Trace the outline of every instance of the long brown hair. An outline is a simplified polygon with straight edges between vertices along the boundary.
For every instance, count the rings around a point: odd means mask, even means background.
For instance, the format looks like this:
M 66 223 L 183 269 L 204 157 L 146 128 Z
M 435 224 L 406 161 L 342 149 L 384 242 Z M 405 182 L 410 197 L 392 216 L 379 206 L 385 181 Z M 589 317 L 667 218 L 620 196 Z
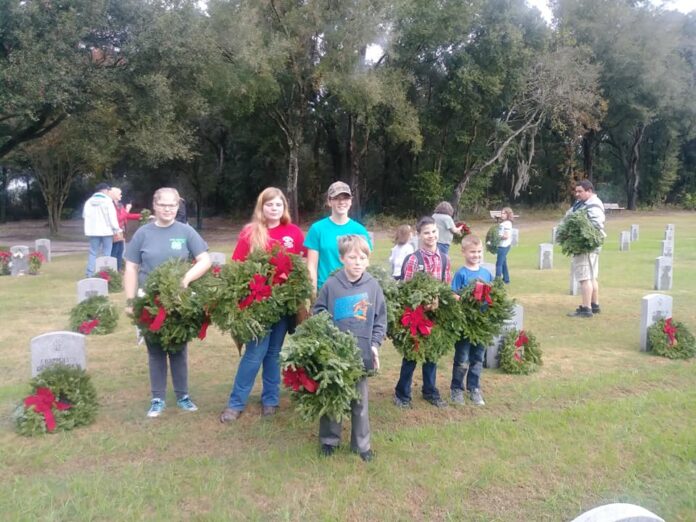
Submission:
M 259 194 L 252 216 L 251 222 L 245 228 L 244 233 L 248 234 L 251 250 L 265 250 L 268 242 L 268 228 L 266 220 L 263 213 L 263 207 L 265 203 L 278 197 L 282 200 L 284 206 L 284 210 L 279 223 L 283 225 L 291 223 L 287 200 L 283 192 L 279 189 L 275 187 L 268 187 Z

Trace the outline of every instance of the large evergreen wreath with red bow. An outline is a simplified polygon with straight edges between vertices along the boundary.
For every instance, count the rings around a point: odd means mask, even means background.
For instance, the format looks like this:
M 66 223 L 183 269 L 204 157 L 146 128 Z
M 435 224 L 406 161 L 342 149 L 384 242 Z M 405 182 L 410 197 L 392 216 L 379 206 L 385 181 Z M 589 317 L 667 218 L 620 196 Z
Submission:
M 159 266 L 149 274 L 144 291 L 135 298 L 133 304 L 133 321 L 148 341 L 160 344 L 164 350 L 172 353 L 180 351 L 185 343 L 195 338 L 204 339 L 210 320 L 208 311 L 212 276 L 210 272 L 192 283 L 186 288 L 181 288 L 181 281 L 186 273 L 191 267 L 190 263 L 180 259 L 172 259 Z
M 683 323 L 674 321 L 670 318 L 658 320 L 648 328 L 648 345 L 649 349 L 652 353 L 672 359 L 684 359 L 696 356 L 696 342 L 693 335 L 689 331 Z
M 399 285 L 399 291 L 393 299 L 387 299 L 388 309 L 393 308 L 393 312 L 389 313 L 388 334 L 398 352 L 406 359 L 421 362 L 425 361 L 436 362 L 445 354 L 453 349 L 455 343 L 460 336 L 462 317 L 460 308 L 457 306 L 454 294 L 448 286 L 426 274 L 419 272 L 410 280 Z
M 305 420 L 311 420 L 324 415 L 339 421 L 349 417 L 351 410 L 351 401 L 359 399 L 355 385 L 365 374 L 362 356 L 355 339 L 351 334 L 341 331 L 334 325 L 330 315 L 326 311 L 306 319 L 288 339 L 281 352 L 280 358 L 284 385 L 291 390 L 291 396 L 297 405 L 297 410 Z
M 311 295 L 311 286 L 306 265 L 300 256 L 288 253 L 276 246 L 272 252 L 253 251 L 245 261 L 235 261 L 222 266 L 214 280 L 210 296 L 211 302 L 211 315 L 213 323 L 223 331 L 229 332 L 239 347 L 252 340 L 264 337 L 270 328 L 284 316 L 295 315 Z
M 68 430 L 90 424 L 94 421 L 98 408 L 96 391 L 88 376 L 84 370 L 76 367 L 63 365 L 54 365 L 44 370 L 30 381 L 31 392 L 15 410 L 14 417 L 17 432 L 22 435 L 29 436 Z
M 115 330 L 118 320 L 118 312 L 114 304 L 112 304 L 106 296 L 92 296 L 76 305 L 70 312 L 70 319 L 69 330 L 87 335 L 103 335 L 111 333 Z
M 535 372 L 542 363 L 542 353 L 535 337 L 531 332 L 523 330 L 513 330 L 506 335 L 503 341 L 503 345 L 499 353 L 500 369 L 506 373 L 513 374 L 527 374 Z
M 459 302 L 463 319 L 461 325 L 462 335 L 472 343 L 486 345 L 490 344 L 494 336 L 500 332 L 504 321 L 512 317 L 513 302 L 507 296 L 506 289 L 502 279 L 497 278 L 493 283 L 485 283 L 479 280 L 474 281 L 458 292 L 461 297 Z

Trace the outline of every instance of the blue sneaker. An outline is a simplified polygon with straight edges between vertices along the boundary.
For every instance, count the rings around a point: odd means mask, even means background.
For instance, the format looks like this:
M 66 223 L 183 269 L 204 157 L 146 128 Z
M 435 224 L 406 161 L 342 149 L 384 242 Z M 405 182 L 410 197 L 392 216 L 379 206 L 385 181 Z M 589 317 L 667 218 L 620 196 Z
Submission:
M 185 396 L 178 400 L 177 401 L 177 406 L 183 410 L 192 412 L 198 410 L 197 406 L 193 403 L 188 395 Z
M 147 417 L 153 418 L 158 417 L 162 414 L 166 406 L 165 401 L 161 399 L 155 398 L 151 400 L 151 407 L 147 413 Z

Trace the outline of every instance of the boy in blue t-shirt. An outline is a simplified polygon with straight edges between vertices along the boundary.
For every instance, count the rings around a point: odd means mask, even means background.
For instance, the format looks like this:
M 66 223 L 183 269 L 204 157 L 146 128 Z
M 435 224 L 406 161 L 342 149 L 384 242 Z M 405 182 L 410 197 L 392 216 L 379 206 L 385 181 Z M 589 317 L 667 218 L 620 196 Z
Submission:
M 472 402 L 476 405 L 481 406 L 485 405 L 480 389 L 480 377 L 482 372 L 485 349 L 484 345 L 472 344 L 468 339 L 464 338 L 455 344 L 455 350 L 451 386 L 451 402 L 460 405 L 464 404 L 464 380 L 466 375 L 466 389 Z M 452 281 L 452 289 L 457 292 L 475 280 L 480 280 L 485 283 L 490 283 L 493 279 L 492 274 L 486 269 L 480 266 L 482 255 L 482 241 L 476 236 L 472 234 L 464 237 L 461 246 L 465 261 L 464 266 L 457 271 Z

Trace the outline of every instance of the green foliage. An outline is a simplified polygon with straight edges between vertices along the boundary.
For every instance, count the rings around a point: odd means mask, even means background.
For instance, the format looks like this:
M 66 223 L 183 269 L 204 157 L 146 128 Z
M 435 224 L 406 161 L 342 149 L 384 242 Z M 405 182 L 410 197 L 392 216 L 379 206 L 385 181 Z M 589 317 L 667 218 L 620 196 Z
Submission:
M 400 318 L 398 300 L 400 286 L 392 276 L 389 270 L 382 266 L 374 265 L 370 265 L 367 270 L 378 282 L 383 292 L 386 301 L 387 317 L 387 324 L 393 324 Z
M 513 301 L 508 298 L 505 285 L 500 277 L 491 284 L 482 283 L 490 287 L 490 296 L 492 303 L 480 302 L 474 297 L 474 290 L 478 281 L 474 281 L 457 293 L 461 296 L 459 303 L 463 317 L 461 328 L 462 336 L 474 344 L 481 344 L 486 345 L 490 344 L 494 336 L 500 332 L 504 321 L 512 318 Z
M 98 335 L 105 335 L 114 331 L 118 321 L 118 313 L 116 307 L 109 300 L 107 296 L 93 296 L 76 305 L 70 312 L 70 319 L 69 328 L 71 331 Z M 99 323 L 91 328 L 85 324 L 98 319 Z M 84 330 L 86 325 L 89 331 Z
M 104 279 L 108 282 L 108 289 L 109 293 L 115 293 L 123 291 L 123 276 L 117 271 L 110 268 L 105 268 L 99 271 L 95 276 Z
M 420 212 L 429 214 L 443 198 L 444 190 L 442 177 L 438 171 L 423 171 L 415 174 L 409 183 L 409 192 L 411 196 L 412 208 Z
M 65 410 L 59 410 L 54 407 L 53 412 L 56 422 L 56 428 L 52 433 L 71 430 L 77 427 L 89 425 L 95 420 L 98 408 L 97 394 L 88 374 L 83 369 L 71 366 L 61 365 L 54 365 L 44 370 L 30 381 L 30 396 L 36 394 L 38 388 L 44 387 L 49 388 L 58 401 L 70 404 L 70 408 Z M 27 408 L 22 403 L 15 411 L 14 418 L 17 432 L 21 435 L 32 436 L 48 433 L 43 415 L 36 412 L 33 407 Z
M 672 321 L 672 325 L 676 330 L 675 336 L 676 342 L 672 344 L 669 337 L 665 331 L 666 319 L 660 319 L 648 328 L 648 347 L 650 352 L 654 354 L 672 359 L 686 359 L 696 356 L 696 340 L 693 335 L 682 322 Z
M 558 227 L 556 235 L 556 240 L 560 244 L 563 254 L 571 256 L 589 253 L 594 251 L 604 243 L 604 237 L 599 229 L 594 226 L 588 217 L 588 210 L 580 210 L 569 214 Z
M 404 358 L 418 362 L 429 361 L 436 362 L 444 355 L 453 350 L 455 342 L 459 339 L 463 317 L 452 290 L 445 284 L 420 271 L 410 280 L 398 285 L 398 293 L 391 299 L 385 294 L 390 320 L 388 324 L 388 336 L 392 339 L 394 347 Z M 413 336 L 410 326 L 402 323 L 402 319 L 409 308 L 412 312 L 420 307 L 424 312 L 425 319 L 432 322 L 429 335 L 416 332 Z
M 499 225 L 492 225 L 488 230 L 486 234 L 485 241 L 485 246 L 487 251 L 492 254 L 497 254 L 497 249 L 500 243 L 501 239 L 499 229 Z
M 542 352 L 534 335 L 526 330 L 521 331 L 513 330 L 507 334 L 503 340 L 503 345 L 499 352 L 500 366 L 501 370 L 510 374 L 529 374 L 537 371 L 539 366 L 543 365 L 542 358 Z M 514 344 L 523 333 L 527 337 L 527 341 L 518 347 Z
M 11 271 L 10 266 L 12 255 L 10 251 L 0 250 L 0 275 L 10 275 Z
M 303 369 L 309 377 L 318 383 L 318 388 L 314 394 L 305 390 L 291 391 L 291 397 L 296 403 L 297 410 L 304 420 L 312 420 L 324 415 L 339 421 L 350 417 L 351 401 L 360 399 L 355 385 L 365 374 L 361 353 L 352 334 L 340 331 L 334 324 L 330 316 L 326 311 L 309 318 L 299 326 L 294 334 L 289 336 L 281 352 L 280 358 L 282 371 Z

